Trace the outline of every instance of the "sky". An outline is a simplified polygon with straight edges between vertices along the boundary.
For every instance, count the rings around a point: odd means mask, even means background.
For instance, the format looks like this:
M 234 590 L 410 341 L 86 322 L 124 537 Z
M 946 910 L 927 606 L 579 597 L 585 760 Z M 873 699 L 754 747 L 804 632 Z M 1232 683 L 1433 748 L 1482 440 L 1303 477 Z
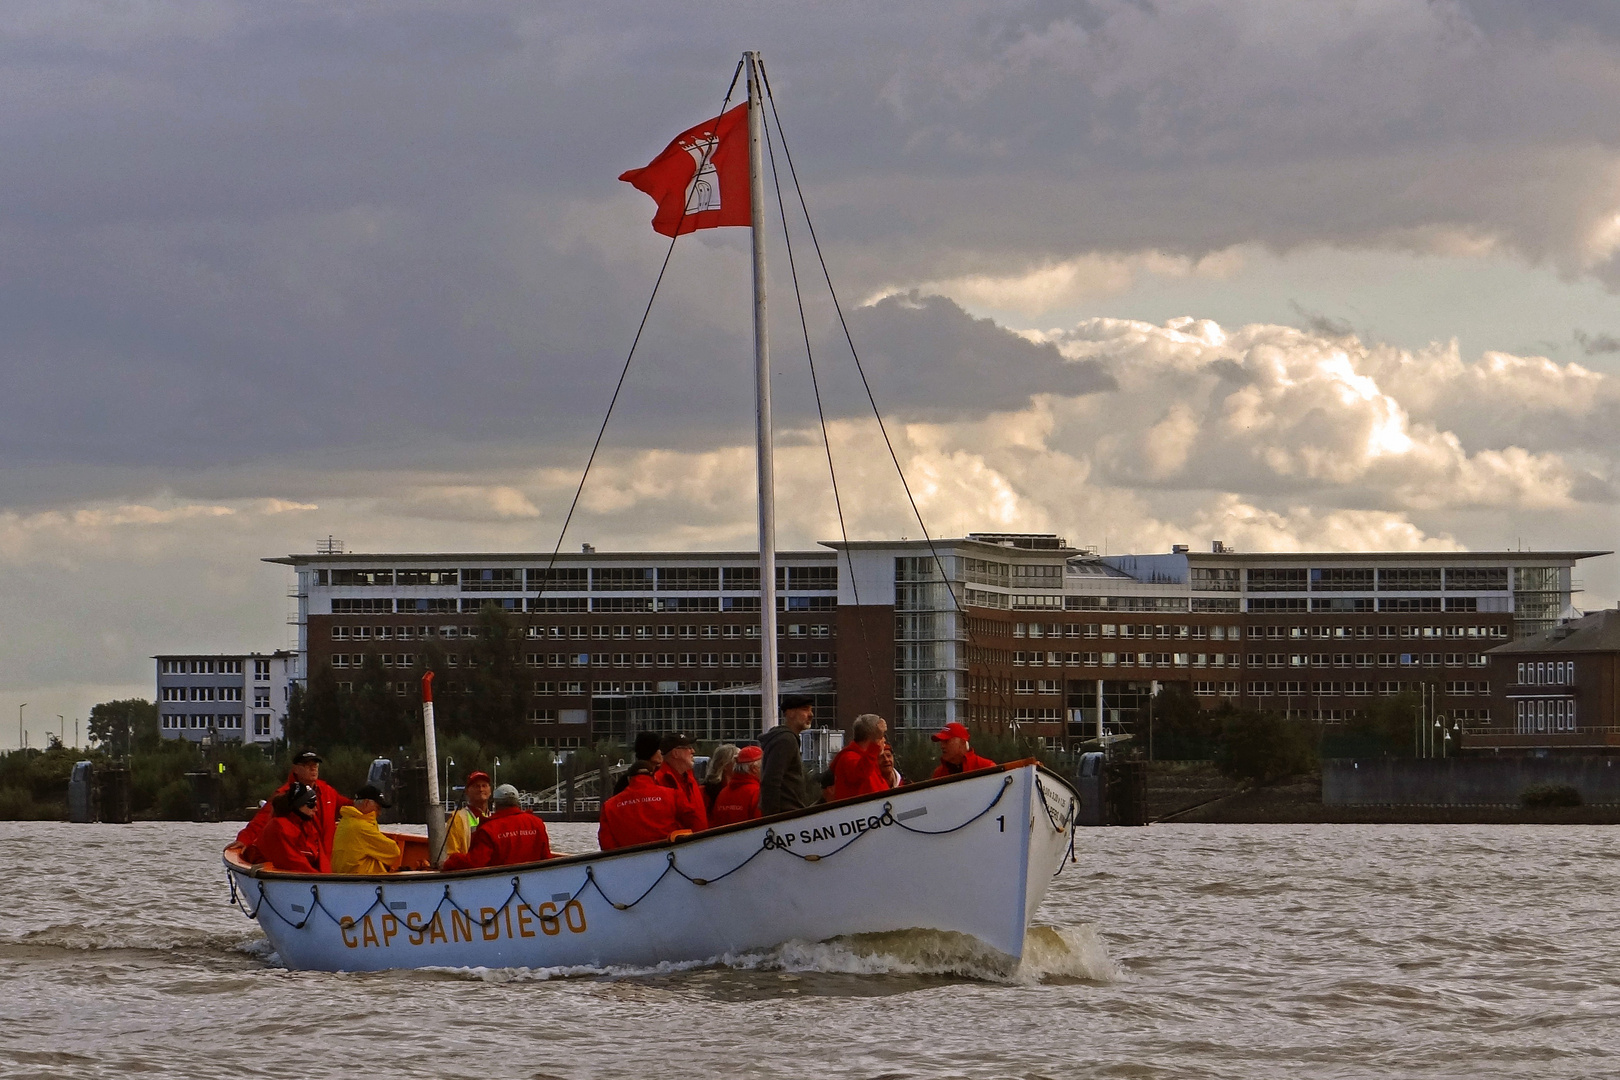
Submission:
M 1614 545 L 1620 378 L 1620 6 L 1588 0 L 1542 5 L 1503 0 L 959 2 L 818 5 L 160 0 L 134 5 L 16 0 L 0 14 L 0 590 L 0 747 L 19 704 L 33 745 L 109 697 L 153 696 L 153 653 L 274 649 L 292 644 L 288 570 L 261 562 L 336 536 L 351 551 L 550 551 L 665 253 L 650 200 L 615 178 L 718 109 L 743 48 L 763 53 L 784 130 L 849 327 L 930 531 L 1043 530 L 1117 553 L 1222 540 L 1243 550 L 1598 549 Z M 724 228 L 680 240 L 564 546 L 701 549 L 754 546 L 750 295 L 747 231 Z M 790 218 L 830 440 L 852 538 L 917 536 L 798 220 Z M 836 538 L 838 530 L 780 227 L 769 255 L 782 545 Z M 1583 607 L 1615 603 L 1620 571 L 1611 556 L 1582 563 Z

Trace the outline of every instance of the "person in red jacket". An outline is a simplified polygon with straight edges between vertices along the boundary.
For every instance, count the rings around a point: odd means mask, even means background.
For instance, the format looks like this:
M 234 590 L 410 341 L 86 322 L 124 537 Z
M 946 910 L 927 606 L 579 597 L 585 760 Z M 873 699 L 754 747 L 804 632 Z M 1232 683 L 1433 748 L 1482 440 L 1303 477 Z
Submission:
M 701 785 L 697 782 L 693 768 L 695 742 L 691 735 L 683 733 L 671 733 L 664 736 L 661 742 L 662 763 L 654 774 L 654 780 L 660 785 L 674 790 L 694 824 L 689 826 L 694 832 L 708 829 L 706 806 Z
M 324 849 L 329 860 L 340 808 L 354 803 L 318 777 L 322 759 L 315 751 L 306 749 L 294 757 L 288 779 L 273 795 L 285 794 L 295 783 L 313 788 L 317 796 L 316 820 L 321 827 Z M 251 862 L 264 861 L 256 857 L 256 842 L 272 815 L 272 801 L 267 801 L 237 836 L 237 841 L 242 844 L 244 857 Z
M 752 820 L 761 816 L 759 808 L 759 774 L 762 751 L 758 746 L 748 746 L 739 750 L 731 776 L 716 798 L 709 822 L 711 828 Z
M 503 784 L 496 788 L 493 796 L 494 814 L 485 820 L 474 830 L 468 852 L 451 855 L 444 863 L 443 870 L 463 870 L 543 861 L 552 858 L 547 830 L 543 821 L 535 815 L 521 808 L 519 793 L 513 785 Z
M 603 803 L 599 824 L 599 845 L 603 851 L 647 843 L 664 842 L 678 831 L 695 831 L 690 808 L 675 790 L 658 784 L 653 777 L 656 769 L 650 761 L 639 760 L 630 767 L 626 788 Z
M 997 763 L 972 751 L 969 745 L 970 732 L 962 723 L 952 722 L 931 737 L 933 741 L 943 744 L 941 748 L 941 760 L 931 778 L 937 778 L 989 768 L 997 768 Z
M 891 775 L 886 774 L 884 764 L 886 721 L 875 714 L 863 714 L 855 719 L 851 729 L 853 741 L 836 755 L 832 764 L 834 783 L 831 797 L 833 801 L 889 790 L 893 785 Z
M 330 851 L 323 844 L 317 813 L 318 795 L 314 788 L 295 782 L 286 791 L 272 798 L 273 814 L 261 832 L 256 845 L 257 857 L 254 861 L 268 863 L 275 870 L 299 873 L 330 873 Z

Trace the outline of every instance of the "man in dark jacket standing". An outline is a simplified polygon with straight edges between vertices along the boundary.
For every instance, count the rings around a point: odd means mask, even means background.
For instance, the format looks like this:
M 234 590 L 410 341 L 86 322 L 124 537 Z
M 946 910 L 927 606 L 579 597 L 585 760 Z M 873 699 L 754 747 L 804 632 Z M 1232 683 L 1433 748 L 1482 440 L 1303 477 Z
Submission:
M 763 735 L 759 743 L 762 753 L 759 806 L 761 815 L 766 816 L 806 806 L 799 734 L 811 726 L 813 711 L 813 698 L 802 695 L 790 695 L 783 698 L 781 704 L 781 722 Z

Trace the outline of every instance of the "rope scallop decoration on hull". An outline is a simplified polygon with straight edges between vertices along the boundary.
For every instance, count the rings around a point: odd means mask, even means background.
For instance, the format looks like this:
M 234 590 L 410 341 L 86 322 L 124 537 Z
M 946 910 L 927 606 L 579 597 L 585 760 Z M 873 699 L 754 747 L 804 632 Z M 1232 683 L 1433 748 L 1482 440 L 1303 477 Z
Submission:
M 408 873 L 374 877 L 318 877 L 256 872 L 227 856 L 232 900 L 262 926 L 283 963 L 294 969 L 363 970 L 428 967 L 561 968 L 699 961 L 795 941 L 819 941 L 851 934 L 918 929 L 965 933 L 1013 959 L 1020 957 L 1029 920 L 1071 852 L 1077 795 L 1066 781 L 1032 763 L 934 781 L 659 845 L 458 874 Z

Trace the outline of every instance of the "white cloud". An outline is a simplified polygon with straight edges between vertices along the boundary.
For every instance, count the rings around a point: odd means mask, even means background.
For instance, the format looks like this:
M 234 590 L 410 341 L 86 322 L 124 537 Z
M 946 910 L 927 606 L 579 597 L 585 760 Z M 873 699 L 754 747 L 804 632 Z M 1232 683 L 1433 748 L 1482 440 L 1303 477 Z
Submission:
M 1237 247 L 1196 258 L 1155 251 L 1124 253 L 1091 252 L 1062 260 L 1047 260 L 1034 267 L 1001 274 L 973 273 L 911 285 L 883 287 L 866 300 L 869 305 L 889 296 L 915 291 L 946 296 L 964 307 L 1014 312 L 1031 316 L 1089 299 L 1118 295 L 1132 288 L 1143 275 L 1171 278 L 1197 277 L 1223 279 L 1238 273 L 1244 265 L 1244 252 Z
M 1578 491 L 1606 485 L 1607 463 L 1594 469 L 1560 454 L 1552 430 L 1581 418 L 1615 393 L 1611 380 L 1577 366 L 1491 354 L 1474 364 L 1464 364 L 1453 348 L 1412 351 L 1366 346 L 1353 337 L 1325 337 L 1287 326 L 1253 325 L 1227 330 L 1207 321 L 1174 320 L 1163 326 L 1113 319 L 1090 319 L 1073 328 L 1044 335 L 1072 359 L 1104 361 L 1121 390 L 1060 403 L 1067 431 L 1096 431 L 1094 457 L 1099 479 L 1122 485 L 1302 496 L 1408 510 L 1477 507 L 1570 508 Z M 1496 410 L 1520 413 L 1516 434 L 1550 436 L 1518 443 L 1502 441 L 1503 431 L 1483 422 L 1493 398 Z

